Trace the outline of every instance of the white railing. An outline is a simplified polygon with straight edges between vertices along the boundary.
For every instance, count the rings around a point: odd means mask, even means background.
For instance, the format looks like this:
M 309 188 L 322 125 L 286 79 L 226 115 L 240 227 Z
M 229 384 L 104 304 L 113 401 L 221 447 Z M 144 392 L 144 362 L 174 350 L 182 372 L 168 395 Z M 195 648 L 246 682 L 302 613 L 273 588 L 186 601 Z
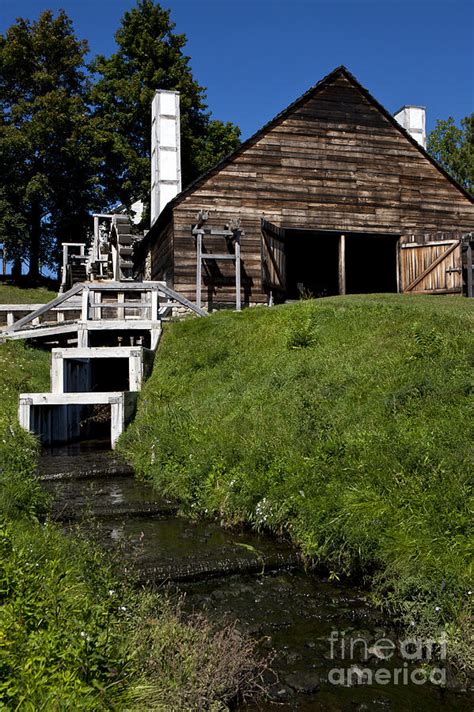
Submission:
M 76 321 L 86 322 L 111 321 L 145 321 L 154 322 L 159 321 L 176 305 L 186 308 L 200 316 L 206 316 L 207 312 L 170 288 L 163 282 L 86 282 L 77 284 L 70 290 L 60 295 L 47 304 L 39 305 L 0 305 L 0 314 L 6 314 L 6 328 L 2 328 L 3 336 L 42 324 L 46 326 L 66 322 L 69 315 Z

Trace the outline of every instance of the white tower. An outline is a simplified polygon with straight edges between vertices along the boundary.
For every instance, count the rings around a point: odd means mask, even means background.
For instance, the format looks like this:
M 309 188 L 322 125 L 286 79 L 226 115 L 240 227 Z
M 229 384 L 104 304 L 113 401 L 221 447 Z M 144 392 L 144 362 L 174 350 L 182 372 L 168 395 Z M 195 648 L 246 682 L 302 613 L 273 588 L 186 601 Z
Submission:
M 180 132 L 180 116 L 179 93 L 174 91 L 158 90 L 152 102 L 151 171 L 151 224 L 152 226 L 164 208 L 181 190 Z
M 399 111 L 394 114 L 394 117 L 399 124 L 424 148 L 426 148 L 426 111 L 425 107 L 407 105 L 409 106 L 403 106 Z

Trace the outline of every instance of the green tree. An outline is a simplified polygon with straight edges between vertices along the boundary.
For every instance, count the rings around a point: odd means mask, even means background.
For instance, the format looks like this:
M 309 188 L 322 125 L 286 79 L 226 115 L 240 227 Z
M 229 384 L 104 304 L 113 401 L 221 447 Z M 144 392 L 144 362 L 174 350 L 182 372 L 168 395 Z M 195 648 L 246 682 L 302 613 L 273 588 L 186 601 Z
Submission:
M 181 114 L 182 179 L 183 187 L 239 145 L 240 131 L 235 125 L 211 119 L 205 103 L 205 90 L 194 79 L 189 64 L 190 58 L 182 53 L 187 40 L 184 34 L 175 34 L 169 11 L 162 8 L 152 0 L 138 0 L 137 5 L 123 16 L 120 27 L 115 36 L 119 50 L 108 58 L 98 55 L 91 67 L 97 78 L 91 92 L 91 99 L 104 147 L 100 179 L 110 203 L 119 201 L 129 206 L 135 197 L 148 198 L 150 185 L 151 119 L 151 103 L 156 89 L 176 90 L 180 92 Z
M 95 133 L 86 101 L 88 83 L 84 62 L 88 43 L 75 37 L 70 19 L 61 10 L 55 18 L 51 11 L 46 11 L 34 22 L 20 18 L 0 38 L 0 160 L 2 168 L 0 182 L 0 241 L 3 241 L 10 259 L 25 260 L 29 263 L 29 275 L 33 280 L 39 276 L 41 264 L 53 267 L 57 265 L 61 241 L 84 240 L 89 209 L 97 193 L 97 162 L 94 157 Z
M 461 127 L 457 126 L 453 117 L 450 117 L 446 120 L 438 120 L 435 128 L 428 136 L 427 148 L 433 157 L 465 188 L 470 192 L 474 193 L 474 113 L 461 120 Z

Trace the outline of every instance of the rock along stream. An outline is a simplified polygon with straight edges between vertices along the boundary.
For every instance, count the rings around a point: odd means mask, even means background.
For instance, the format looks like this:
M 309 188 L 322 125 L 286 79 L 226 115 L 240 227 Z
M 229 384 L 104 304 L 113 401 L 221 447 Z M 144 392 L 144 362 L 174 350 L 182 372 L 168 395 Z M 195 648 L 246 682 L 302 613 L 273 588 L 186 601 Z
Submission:
M 191 611 L 204 611 L 211 619 L 237 620 L 240 628 L 259 640 L 263 650 L 274 650 L 273 672 L 269 677 L 269 700 L 239 707 L 241 711 L 273 710 L 324 711 L 430 712 L 474 709 L 474 695 L 440 688 L 430 682 L 415 684 L 409 679 L 421 663 L 409 663 L 397 654 L 387 660 L 373 644 L 382 638 L 398 639 L 397 633 L 387 616 L 371 606 L 363 592 L 345 585 L 336 585 L 302 570 L 297 553 L 288 543 L 247 531 L 225 529 L 212 522 L 191 522 L 177 516 L 177 504 L 158 497 L 151 487 L 134 479 L 132 470 L 111 452 L 93 449 L 74 447 L 52 451 L 42 457 L 38 471 L 43 484 L 54 496 L 54 517 L 67 528 L 83 521 L 92 522 L 101 543 L 107 547 L 121 546 L 122 555 L 137 569 L 142 583 L 185 595 L 185 607 Z M 378 684 L 369 678 L 383 669 L 387 683 Z M 333 630 L 333 643 L 331 649 L 330 636 Z

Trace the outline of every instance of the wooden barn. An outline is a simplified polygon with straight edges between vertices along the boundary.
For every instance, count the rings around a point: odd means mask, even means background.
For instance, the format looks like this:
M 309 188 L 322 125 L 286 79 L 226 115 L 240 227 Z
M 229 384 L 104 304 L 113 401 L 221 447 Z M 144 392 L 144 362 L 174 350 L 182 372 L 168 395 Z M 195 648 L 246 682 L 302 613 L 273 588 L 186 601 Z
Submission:
M 471 233 L 474 229 L 474 201 L 344 67 L 339 67 L 294 102 L 217 166 L 190 185 L 167 204 L 138 248 L 137 267 L 144 279 L 165 280 L 169 286 L 191 300 L 210 308 L 233 306 L 241 300 L 243 305 L 278 302 L 305 296 L 321 296 L 350 293 L 394 292 L 456 294 L 472 288 L 472 269 L 467 270 L 467 260 L 471 261 Z

